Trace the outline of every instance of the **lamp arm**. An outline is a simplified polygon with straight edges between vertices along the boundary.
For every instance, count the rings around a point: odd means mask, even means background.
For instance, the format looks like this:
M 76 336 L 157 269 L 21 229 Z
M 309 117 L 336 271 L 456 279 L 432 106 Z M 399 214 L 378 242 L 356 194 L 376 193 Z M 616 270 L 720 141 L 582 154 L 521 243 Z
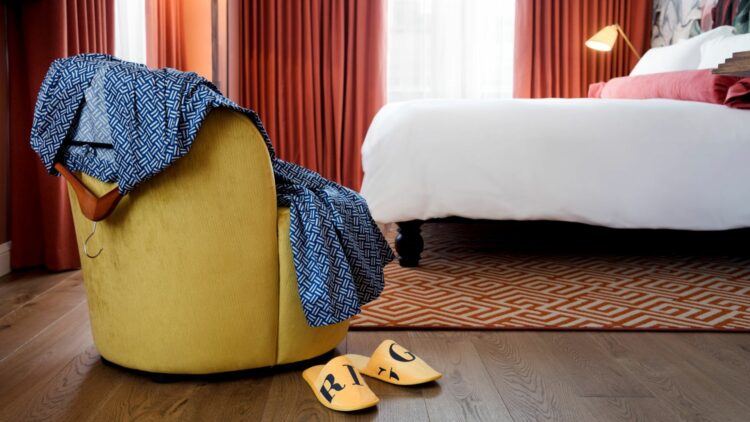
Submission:
M 619 24 L 615 24 L 616 28 L 630 49 L 635 55 L 639 60 L 642 56 L 637 52 L 630 40 L 625 33 Z

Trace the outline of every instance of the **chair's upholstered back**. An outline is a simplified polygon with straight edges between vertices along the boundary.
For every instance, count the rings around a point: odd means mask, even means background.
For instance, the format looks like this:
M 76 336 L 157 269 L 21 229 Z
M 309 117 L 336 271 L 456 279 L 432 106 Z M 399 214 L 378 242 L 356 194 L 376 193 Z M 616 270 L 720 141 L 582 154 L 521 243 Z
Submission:
M 278 217 L 274 180 L 268 153 L 259 132 L 247 118 L 236 112 L 215 109 L 206 119 L 189 154 L 126 196 L 112 215 L 98 225 L 97 232 L 89 243 L 89 254 L 104 247 L 100 256 L 92 260 L 83 254 L 82 244 L 91 231 L 92 223 L 80 213 L 75 195 L 70 193 L 95 343 L 103 357 L 123 366 L 152 372 L 169 373 L 209 373 L 261 367 L 312 357 L 334 347 L 346 333 L 346 324 L 314 330 L 306 326 L 294 328 L 291 335 L 299 337 L 307 332 L 317 344 L 307 346 L 292 342 L 291 346 L 299 350 L 288 356 L 279 356 L 281 331 L 286 336 L 288 322 L 278 323 L 288 311 L 280 309 L 280 303 L 293 303 L 298 307 L 297 320 L 302 315 L 295 280 L 287 281 L 294 289 L 280 290 L 280 271 L 294 274 L 292 262 L 279 262 Z M 82 174 L 83 182 L 99 195 L 113 187 Z

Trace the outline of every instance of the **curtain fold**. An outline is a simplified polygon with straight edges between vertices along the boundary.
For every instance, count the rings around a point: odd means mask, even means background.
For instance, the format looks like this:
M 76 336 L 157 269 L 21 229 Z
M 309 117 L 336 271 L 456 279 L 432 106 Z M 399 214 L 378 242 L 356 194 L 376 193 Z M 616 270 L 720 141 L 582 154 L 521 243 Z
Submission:
M 313 0 L 297 2 L 281 2 L 270 0 L 242 0 L 239 7 L 241 33 L 237 46 L 230 54 L 230 65 L 239 68 L 238 87 L 232 96 L 235 101 L 258 112 L 266 127 L 280 158 L 299 164 L 318 172 L 324 176 L 356 190 L 360 187 L 362 175 L 360 149 L 371 120 L 386 100 L 386 42 L 386 0 Z
M 216 83 L 218 82 L 213 70 L 214 61 L 220 57 L 219 46 L 212 45 L 220 29 L 218 21 L 219 3 L 226 4 L 226 0 L 206 0 L 196 1 L 174 0 L 145 0 L 146 46 L 146 63 L 149 67 L 158 68 L 168 67 L 184 71 L 194 72 Z
M 54 59 L 86 52 L 114 52 L 114 0 L 39 0 L 24 2 L 7 2 L 8 47 L 10 90 L 10 206 L 11 266 L 15 269 L 42 265 L 53 270 L 77 268 L 80 264 L 66 185 L 61 178 L 49 176 L 29 144 L 29 138 L 37 92 L 49 66 Z
M 569 98 L 587 96 L 588 84 L 627 75 L 638 60 L 622 39 L 618 40 L 613 50 L 608 53 L 591 50 L 585 47 L 584 42 L 604 26 L 619 23 L 640 55 L 650 47 L 653 8 L 651 0 L 636 1 L 622 0 L 516 0 L 515 46 L 514 53 L 514 98 L 533 98 L 556 97 Z
M 182 0 L 147 0 L 146 5 L 147 65 L 151 67 L 170 67 L 176 69 L 186 69 L 184 40 L 182 35 L 184 18 Z M 210 15 L 205 18 L 210 20 Z

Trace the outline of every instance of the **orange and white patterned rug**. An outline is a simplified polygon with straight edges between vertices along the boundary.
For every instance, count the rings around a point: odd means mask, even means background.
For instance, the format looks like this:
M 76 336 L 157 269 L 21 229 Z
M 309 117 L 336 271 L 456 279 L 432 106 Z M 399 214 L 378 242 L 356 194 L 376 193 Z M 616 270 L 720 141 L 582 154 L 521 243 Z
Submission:
M 395 262 L 386 267 L 386 289 L 380 298 L 364 307 L 362 314 L 354 318 L 352 329 L 391 329 L 396 328 L 423 329 L 554 329 L 750 331 L 750 257 L 705 253 L 688 255 L 679 251 L 650 251 L 651 240 L 628 234 L 629 240 L 648 243 L 646 254 L 634 254 L 632 249 L 614 252 L 603 250 L 601 245 L 623 241 L 606 228 L 598 241 L 591 241 L 572 253 L 563 246 L 538 245 L 529 233 L 504 237 L 502 227 L 498 234 L 478 224 L 431 223 L 424 226 L 425 250 L 420 266 L 416 268 L 402 268 Z M 393 240 L 395 227 L 388 227 L 387 236 Z M 577 236 L 576 229 L 572 229 L 564 237 Z

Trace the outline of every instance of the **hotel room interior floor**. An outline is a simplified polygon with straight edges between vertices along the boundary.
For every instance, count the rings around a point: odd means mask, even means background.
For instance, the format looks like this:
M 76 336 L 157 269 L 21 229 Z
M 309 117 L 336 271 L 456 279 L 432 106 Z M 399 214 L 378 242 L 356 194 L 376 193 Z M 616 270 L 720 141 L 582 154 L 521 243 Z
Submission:
M 352 331 L 334 353 L 370 353 L 383 339 L 391 338 L 413 350 L 445 375 L 438 383 L 418 388 L 403 388 L 368 379 L 371 389 L 382 399 L 377 408 L 356 415 L 357 419 L 371 420 L 448 421 L 471 420 L 568 420 L 572 421 L 635 420 L 744 420 L 750 411 L 750 333 L 688 333 L 516 331 Z M 103 364 L 92 342 L 81 276 L 78 271 L 62 273 L 26 272 L 0 278 L 0 420 L 185 420 L 336 420 L 348 418 L 319 406 L 300 375 L 302 368 L 296 367 L 254 373 L 231 379 L 193 379 L 160 385 L 143 376 Z

